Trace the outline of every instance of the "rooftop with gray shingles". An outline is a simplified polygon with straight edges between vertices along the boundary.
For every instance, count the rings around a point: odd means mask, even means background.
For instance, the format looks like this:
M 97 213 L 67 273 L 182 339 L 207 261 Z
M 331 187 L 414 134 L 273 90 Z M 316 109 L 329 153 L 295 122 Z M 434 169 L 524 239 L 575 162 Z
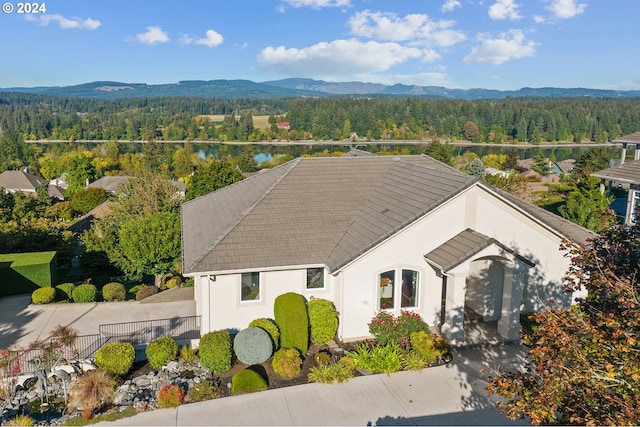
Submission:
M 635 184 L 640 184 L 640 160 L 635 160 L 633 161 L 629 161 L 619 165 L 593 173 L 591 175 L 598 178 L 611 180 L 617 182 Z
M 17 190 L 26 191 L 34 191 L 45 182 L 43 179 L 23 171 L 8 170 L 0 173 L 0 187 L 4 188 L 4 189 L 13 191 Z
M 364 156 L 329 158 L 298 158 L 276 168 L 263 171 L 242 181 L 186 203 L 182 205 L 183 267 L 185 273 L 252 269 L 296 265 L 326 265 L 331 272 L 337 270 L 473 184 L 478 180 L 427 156 Z M 557 216 L 483 184 L 487 188 L 566 237 L 581 241 L 593 234 Z
M 623 143 L 640 144 L 640 132 L 636 132 L 634 133 L 622 136 L 614 140 L 614 142 L 619 143 Z

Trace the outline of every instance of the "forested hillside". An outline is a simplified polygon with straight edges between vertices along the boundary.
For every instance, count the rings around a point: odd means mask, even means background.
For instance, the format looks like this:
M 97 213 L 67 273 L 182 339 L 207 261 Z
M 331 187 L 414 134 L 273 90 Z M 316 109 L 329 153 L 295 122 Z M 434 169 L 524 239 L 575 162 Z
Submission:
M 115 100 L 97 100 L 11 93 L 0 93 L 0 132 L 16 134 L 26 140 L 48 139 L 63 140 L 212 140 L 259 141 L 277 139 L 318 139 L 339 140 L 356 138 L 373 140 L 396 139 L 415 139 L 470 140 L 476 142 L 504 142 L 585 141 L 606 142 L 636 131 L 640 126 L 640 98 L 620 99 L 572 98 L 517 98 L 491 101 L 427 100 L 416 98 L 346 98 L 214 99 L 173 97 L 157 98 L 135 98 Z M 266 126 L 254 126 L 252 116 L 271 116 Z M 278 121 L 289 121 L 291 130 L 284 131 L 276 126 Z M 213 120 L 212 115 L 227 116 L 219 121 Z

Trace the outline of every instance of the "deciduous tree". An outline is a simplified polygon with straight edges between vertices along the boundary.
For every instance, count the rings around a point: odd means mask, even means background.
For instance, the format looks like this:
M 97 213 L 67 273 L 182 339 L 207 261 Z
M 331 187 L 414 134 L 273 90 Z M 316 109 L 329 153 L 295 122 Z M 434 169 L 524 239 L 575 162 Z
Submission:
M 539 326 L 535 331 L 524 335 L 524 341 L 529 347 L 530 361 L 524 371 L 502 373 L 489 379 L 489 393 L 502 395 L 506 400 L 498 405 L 511 418 L 529 417 L 534 424 L 617 425 L 638 425 L 640 421 L 640 347 L 638 339 L 640 332 L 640 285 L 638 281 L 640 270 L 640 241 L 632 228 L 614 226 L 603 231 L 601 236 L 583 245 L 564 245 L 572 263 L 567 275 L 567 291 L 574 291 L 584 287 L 589 295 L 569 310 L 551 308 L 535 315 L 535 319 Z

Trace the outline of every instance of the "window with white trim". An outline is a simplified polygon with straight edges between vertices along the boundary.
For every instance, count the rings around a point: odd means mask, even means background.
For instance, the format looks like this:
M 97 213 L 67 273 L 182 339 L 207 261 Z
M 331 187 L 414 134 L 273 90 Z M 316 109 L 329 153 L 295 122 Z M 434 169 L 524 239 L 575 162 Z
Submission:
M 241 273 L 241 301 L 260 301 L 260 272 L 250 272 L 248 273 Z
M 402 308 L 412 308 L 418 306 L 418 299 L 420 283 L 420 275 L 419 271 L 408 269 L 393 269 L 378 274 L 378 309 L 387 310 L 392 310 Z
M 322 289 L 325 287 L 324 282 L 324 268 L 307 268 L 306 273 L 306 289 Z

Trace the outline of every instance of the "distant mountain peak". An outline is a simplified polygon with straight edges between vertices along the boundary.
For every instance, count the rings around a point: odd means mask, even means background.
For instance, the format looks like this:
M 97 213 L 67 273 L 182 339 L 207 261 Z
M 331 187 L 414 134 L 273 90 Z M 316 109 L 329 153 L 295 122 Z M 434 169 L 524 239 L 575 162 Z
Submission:
M 181 96 L 209 98 L 271 98 L 319 96 L 413 96 L 426 98 L 475 100 L 482 99 L 502 99 L 510 97 L 584 97 L 613 98 L 640 97 L 640 91 L 624 91 L 582 88 L 558 88 L 548 87 L 538 88 L 524 87 L 518 90 L 509 90 L 505 91 L 479 88 L 469 89 L 452 89 L 444 87 L 399 84 L 388 85 L 376 83 L 354 81 L 346 82 L 332 82 L 303 78 L 288 78 L 282 80 L 259 82 L 241 79 L 227 80 L 186 80 L 175 83 L 150 85 L 143 83 L 132 83 L 108 81 L 100 81 L 64 87 L 0 88 L 0 91 L 15 92 L 71 97 L 113 99 L 135 97 L 166 97 Z

